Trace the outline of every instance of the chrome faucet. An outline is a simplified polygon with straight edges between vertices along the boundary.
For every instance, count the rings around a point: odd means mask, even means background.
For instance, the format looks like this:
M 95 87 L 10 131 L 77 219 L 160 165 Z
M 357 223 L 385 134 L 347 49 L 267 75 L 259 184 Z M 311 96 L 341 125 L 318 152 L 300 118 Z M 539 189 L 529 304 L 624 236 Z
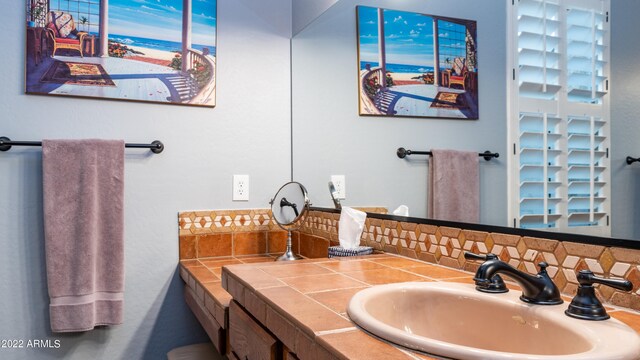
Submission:
M 549 265 L 545 262 L 538 263 L 540 270 L 537 275 L 531 275 L 516 269 L 507 263 L 502 261 L 494 255 L 487 257 L 487 261 L 481 264 L 476 273 L 474 279 L 476 286 L 481 288 L 486 287 L 492 282 L 492 278 L 498 274 L 502 274 L 511 278 L 517 282 L 522 289 L 522 294 L 519 298 L 523 301 L 532 304 L 547 305 L 563 304 L 559 290 L 549 276 L 546 269 Z

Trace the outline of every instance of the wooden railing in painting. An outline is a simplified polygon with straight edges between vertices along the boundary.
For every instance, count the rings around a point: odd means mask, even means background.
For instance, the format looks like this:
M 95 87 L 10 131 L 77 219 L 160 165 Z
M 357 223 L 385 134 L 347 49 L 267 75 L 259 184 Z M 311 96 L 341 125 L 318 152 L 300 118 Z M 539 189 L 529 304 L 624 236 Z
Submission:
M 360 102 L 360 112 L 366 114 L 381 115 L 382 113 L 375 105 L 375 97 L 382 87 L 386 78 L 382 68 L 377 67 L 366 70 L 361 70 L 361 76 L 360 74 L 361 82 L 360 87 L 361 91 Z
M 216 63 L 215 58 L 209 55 L 207 50 L 205 48 L 205 53 L 194 49 L 189 49 L 187 55 L 188 69 L 189 75 L 196 84 L 198 84 L 199 92 L 188 102 L 192 104 L 210 104 L 215 95 L 215 89 L 216 85 L 215 80 Z

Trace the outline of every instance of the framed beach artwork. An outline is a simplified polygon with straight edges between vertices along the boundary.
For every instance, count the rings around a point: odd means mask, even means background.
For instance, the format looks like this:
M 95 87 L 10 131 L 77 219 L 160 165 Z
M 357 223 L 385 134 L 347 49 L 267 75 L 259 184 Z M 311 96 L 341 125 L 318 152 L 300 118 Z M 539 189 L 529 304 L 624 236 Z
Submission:
M 466 119 L 478 119 L 478 94 L 477 27 L 474 21 L 404 11 L 358 6 L 356 10 L 357 14 L 359 91 L 359 115 Z
M 26 0 L 26 93 L 93 98 L 213 107 L 216 102 L 216 58 L 217 0 Z

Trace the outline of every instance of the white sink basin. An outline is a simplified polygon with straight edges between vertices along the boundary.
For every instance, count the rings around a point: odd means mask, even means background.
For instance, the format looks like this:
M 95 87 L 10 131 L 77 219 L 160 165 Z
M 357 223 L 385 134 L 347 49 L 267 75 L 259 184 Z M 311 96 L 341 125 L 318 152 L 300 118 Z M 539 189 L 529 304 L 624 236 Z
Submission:
M 617 320 L 594 321 L 580 320 L 568 317 L 563 313 L 569 303 L 547 306 L 526 304 L 517 298 L 522 294 L 518 291 L 501 294 L 489 294 L 476 291 L 473 285 L 467 284 L 436 282 L 431 283 L 414 282 L 375 286 L 358 292 L 351 300 L 348 307 L 348 314 L 355 323 L 376 336 L 399 345 L 437 355 L 459 359 L 598 359 L 640 359 L 640 337 L 634 330 Z

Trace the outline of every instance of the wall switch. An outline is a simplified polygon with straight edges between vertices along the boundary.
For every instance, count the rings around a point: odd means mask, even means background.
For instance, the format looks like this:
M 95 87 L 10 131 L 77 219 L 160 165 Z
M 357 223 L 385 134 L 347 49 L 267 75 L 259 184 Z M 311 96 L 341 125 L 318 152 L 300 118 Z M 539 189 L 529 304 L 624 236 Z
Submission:
M 249 201 L 249 175 L 233 175 L 233 194 L 232 201 Z
M 336 192 L 337 198 L 342 200 L 346 199 L 346 187 L 345 176 L 343 175 L 331 175 L 331 180 L 334 185 Z

